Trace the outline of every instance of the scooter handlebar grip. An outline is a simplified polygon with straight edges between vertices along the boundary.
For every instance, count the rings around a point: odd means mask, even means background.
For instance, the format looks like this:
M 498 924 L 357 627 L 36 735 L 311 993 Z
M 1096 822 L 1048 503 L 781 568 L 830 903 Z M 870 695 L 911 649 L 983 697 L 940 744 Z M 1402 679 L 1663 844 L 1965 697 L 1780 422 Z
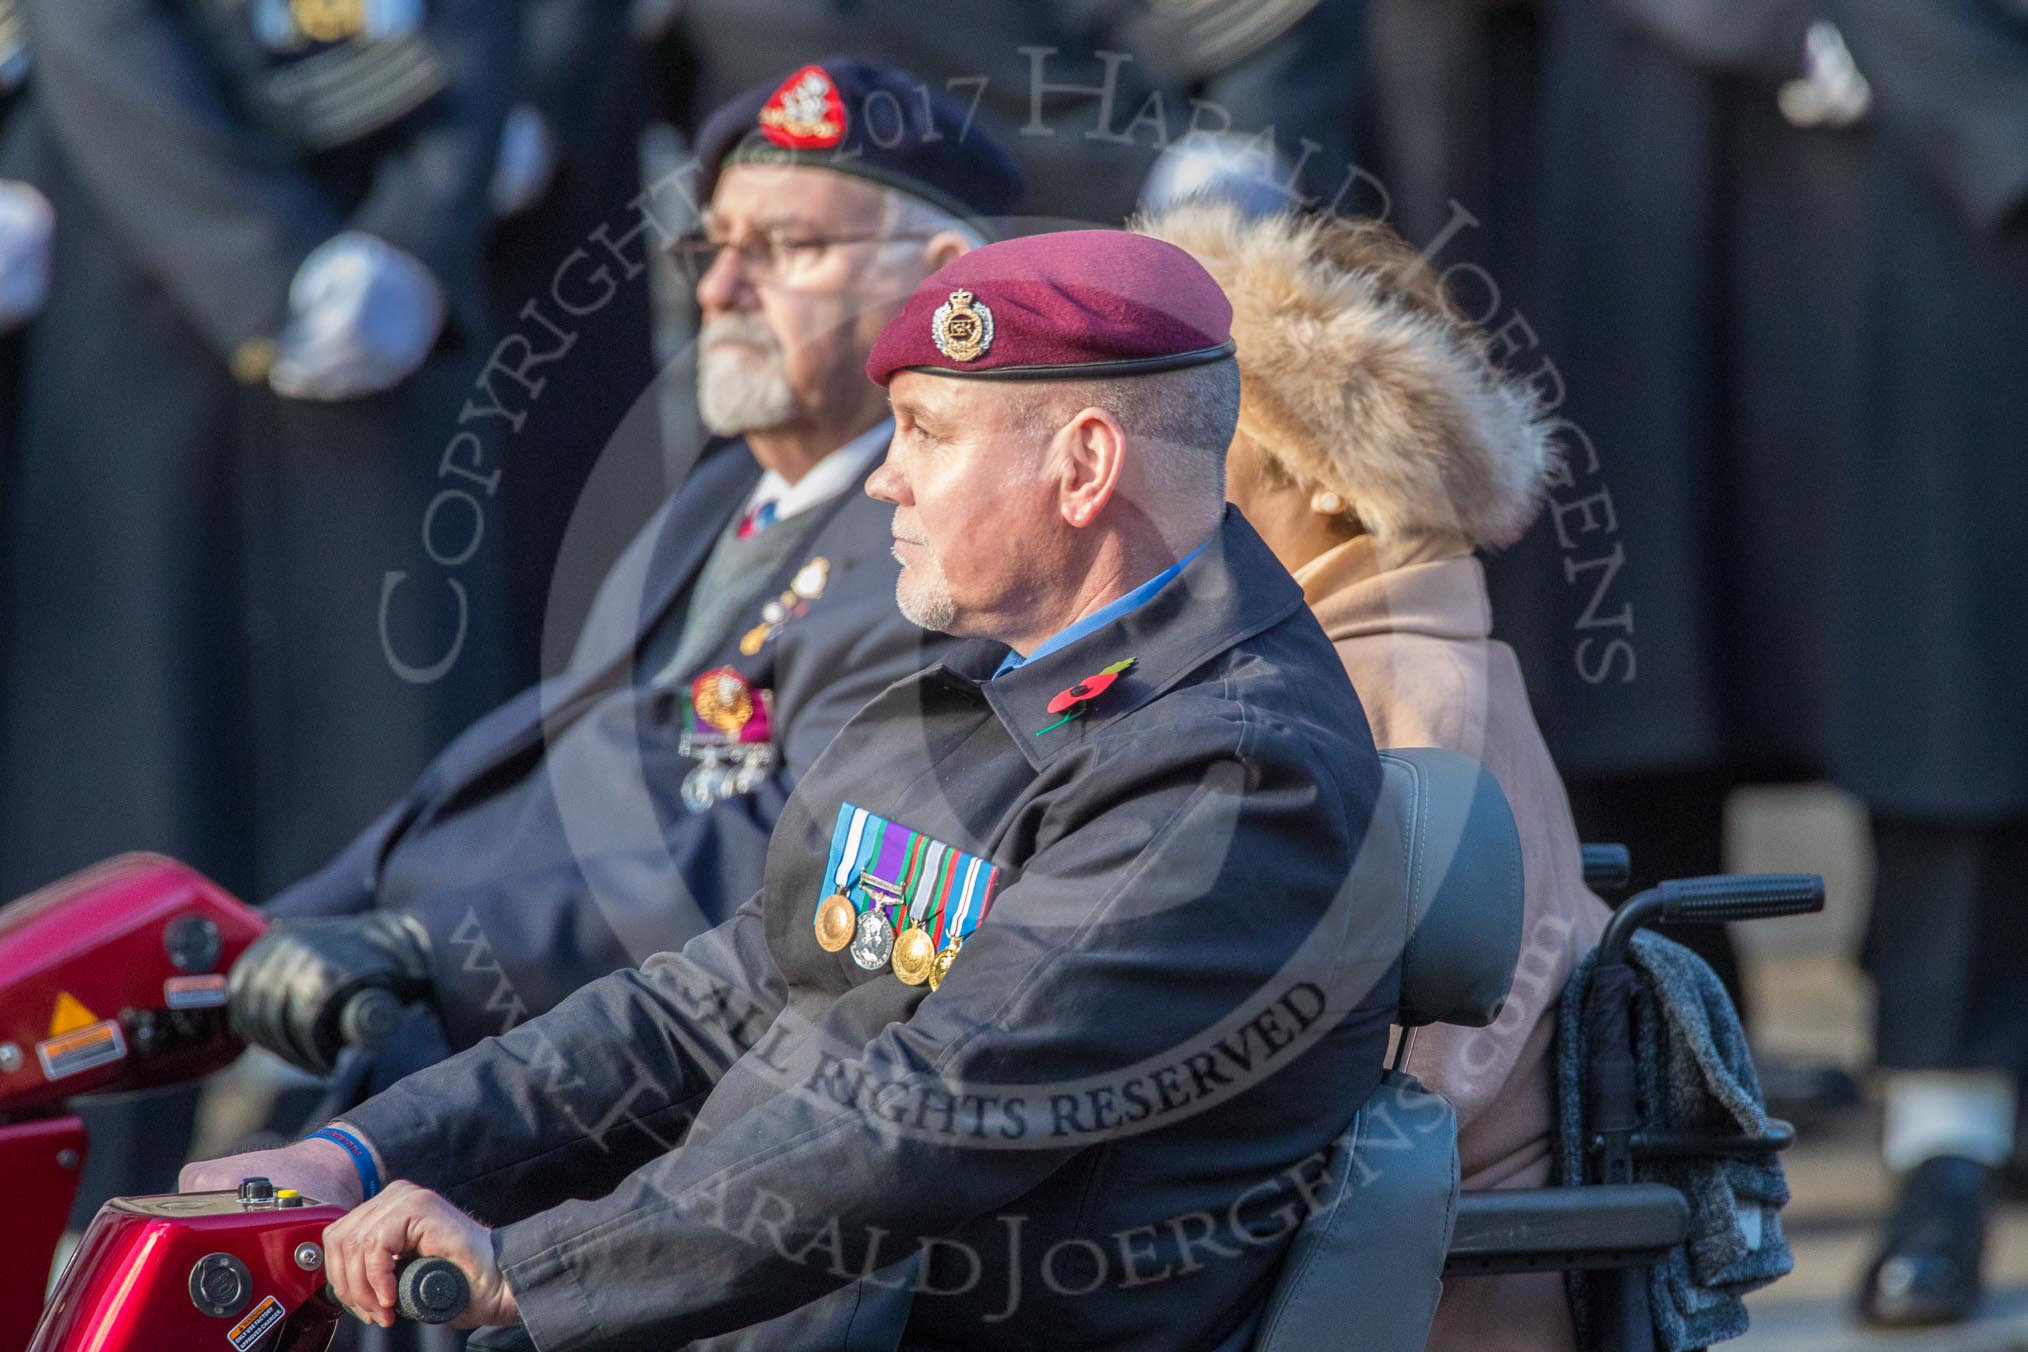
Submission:
M 1713 876 L 1665 881 L 1658 886 L 1663 901 L 1660 920 L 1664 924 L 1710 923 L 1741 921 L 1822 911 L 1825 899 L 1824 881 L 1820 875 L 1769 873 Z
M 401 1267 L 397 1275 L 397 1311 L 403 1318 L 427 1324 L 447 1324 L 463 1313 L 470 1299 L 470 1289 L 465 1273 L 448 1258 L 432 1256 L 415 1259 Z

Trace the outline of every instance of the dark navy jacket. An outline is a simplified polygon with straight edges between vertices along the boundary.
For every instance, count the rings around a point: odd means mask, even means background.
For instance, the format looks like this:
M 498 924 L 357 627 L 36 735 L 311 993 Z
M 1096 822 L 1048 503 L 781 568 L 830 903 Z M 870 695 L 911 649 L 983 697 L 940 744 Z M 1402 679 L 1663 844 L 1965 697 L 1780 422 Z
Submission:
M 1123 618 L 995 680 L 1001 647 L 973 642 L 882 693 L 849 722 L 798 785 L 774 831 L 763 890 L 730 921 L 684 948 L 590 985 L 544 1017 L 402 1081 L 346 1116 L 379 1146 L 392 1173 L 440 1191 L 487 1222 L 528 1331 L 541 1350 L 676 1347 L 719 1333 L 741 1346 L 1243 1348 L 1330 1143 L 1377 1082 L 1398 988 L 1398 904 L 1346 885 L 1380 782 L 1360 703 L 1298 589 L 1244 520 L 1228 509 L 1219 537 L 1155 597 Z M 847 802 L 992 862 L 1004 873 L 990 910 L 935 991 L 824 950 L 812 932 L 835 821 Z M 1138 662 L 1080 718 L 1050 730 L 1057 692 L 1129 655 Z
M 753 655 L 740 652 L 737 640 L 760 616 L 745 617 L 699 671 L 730 664 L 773 698 L 774 765 L 759 786 L 696 815 L 683 807 L 679 788 L 695 762 L 682 753 L 678 681 L 659 688 L 632 680 L 636 649 L 658 622 L 679 622 L 690 583 L 761 471 L 737 442 L 710 453 L 635 540 L 604 581 L 569 667 L 474 723 L 428 767 L 411 790 L 329 865 L 279 896 L 267 910 L 276 916 L 341 915 L 377 906 L 401 908 L 420 918 L 432 936 L 438 1003 L 452 1047 L 464 1046 L 550 1007 L 585 982 L 682 943 L 726 917 L 759 887 L 769 835 L 795 783 L 854 711 L 886 686 L 929 662 L 949 641 L 909 625 L 895 607 L 889 506 L 865 497 L 862 478 L 818 508 L 812 534 L 766 590 L 771 598 L 813 557 L 830 563 L 824 592 Z

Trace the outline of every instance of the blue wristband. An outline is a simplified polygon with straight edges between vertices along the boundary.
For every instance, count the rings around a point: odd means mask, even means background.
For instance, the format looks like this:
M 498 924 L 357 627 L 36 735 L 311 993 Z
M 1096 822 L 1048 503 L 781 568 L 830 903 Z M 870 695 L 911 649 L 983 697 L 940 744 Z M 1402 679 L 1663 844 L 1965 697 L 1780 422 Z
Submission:
M 381 1188 L 379 1173 L 371 1152 L 360 1139 L 342 1128 L 327 1126 L 311 1133 L 304 1139 L 323 1139 L 333 1142 L 345 1150 L 351 1158 L 362 1184 L 363 1200 L 371 1200 Z

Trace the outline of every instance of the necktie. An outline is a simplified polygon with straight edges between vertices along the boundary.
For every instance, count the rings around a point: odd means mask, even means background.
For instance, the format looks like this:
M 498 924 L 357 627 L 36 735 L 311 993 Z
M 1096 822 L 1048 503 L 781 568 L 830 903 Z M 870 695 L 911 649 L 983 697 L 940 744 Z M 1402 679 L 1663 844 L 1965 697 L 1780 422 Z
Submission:
M 770 500 L 757 505 L 748 511 L 741 521 L 736 533 L 738 539 L 746 539 L 758 533 L 774 523 L 777 513 L 777 502 Z

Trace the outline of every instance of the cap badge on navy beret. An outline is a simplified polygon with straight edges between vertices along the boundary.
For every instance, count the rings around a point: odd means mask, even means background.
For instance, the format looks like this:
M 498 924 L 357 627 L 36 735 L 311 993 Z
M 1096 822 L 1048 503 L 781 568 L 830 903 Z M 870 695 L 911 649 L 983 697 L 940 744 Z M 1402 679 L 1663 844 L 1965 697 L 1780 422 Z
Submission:
M 932 317 L 931 336 L 938 350 L 953 361 L 968 362 L 976 359 L 990 349 L 994 335 L 994 322 L 991 310 L 968 290 L 960 289 L 950 293 L 949 300 L 935 311 Z
M 789 149 L 826 149 L 838 146 L 846 135 L 846 116 L 843 101 L 835 83 L 820 65 L 808 65 L 797 71 L 781 84 L 760 110 L 758 121 L 761 132 L 776 145 Z

